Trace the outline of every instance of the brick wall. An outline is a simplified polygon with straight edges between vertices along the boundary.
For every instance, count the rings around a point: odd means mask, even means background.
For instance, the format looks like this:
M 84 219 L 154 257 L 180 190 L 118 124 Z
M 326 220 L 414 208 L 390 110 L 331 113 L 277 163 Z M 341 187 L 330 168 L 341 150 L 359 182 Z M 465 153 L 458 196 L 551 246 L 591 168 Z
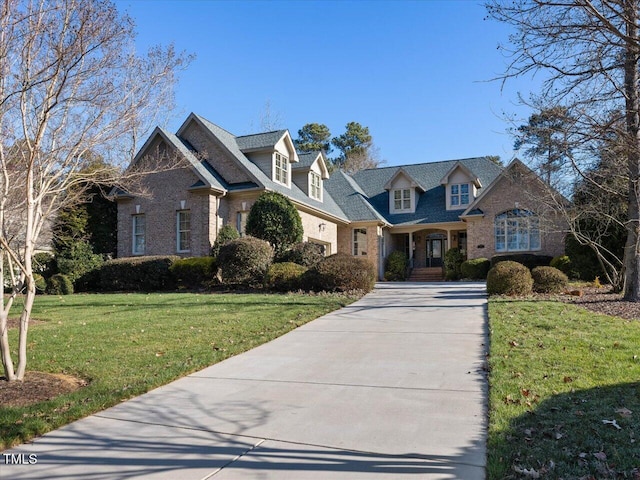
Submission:
M 484 217 L 475 217 L 467 219 L 468 247 L 468 258 L 492 257 L 497 254 L 506 254 L 511 252 L 496 252 L 495 248 L 494 223 L 495 216 L 512 209 L 516 208 L 528 210 L 538 213 L 540 217 L 541 239 L 541 250 L 528 252 L 512 252 L 516 253 L 532 253 L 542 255 L 556 256 L 564 253 L 564 239 L 566 230 L 559 219 L 551 212 L 547 212 L 540 201 L 535 200 L 537 194 L 539 199 L 544 194 L 543 190 L 539 184 L 525 175 L 516 180 L 508 177 L 502 177 L 492 189 L 481 201 L 478 206 L 484 213 Z M 523 183 L 528 187 L 523 189 Z

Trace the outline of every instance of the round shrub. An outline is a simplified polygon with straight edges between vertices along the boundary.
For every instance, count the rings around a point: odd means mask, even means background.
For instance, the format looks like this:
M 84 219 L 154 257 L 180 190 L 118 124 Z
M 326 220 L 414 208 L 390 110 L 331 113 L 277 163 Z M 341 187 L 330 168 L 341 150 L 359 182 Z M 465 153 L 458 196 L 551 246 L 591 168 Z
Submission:
M 530 272 L 533 279 L 533 291 L 541 293 L 559 293 L 566 289 L 568 283 L 568 279 L 567 275 L 558 269 L 550 266 L 548 267 L 541 266 L 535 268 Z
M 402 281 L 406 280 L 408 261 L 406 254 L 404 252 L 396 250 L 390 253 L 386 260 L 384 278 L 388 281 Z
M 504 261 L 499 263 L 489 270 L 487 277 L 487 292 L 491 295 L 497 294 L 500 295 L 527 295 L 532 293 L 533 280 L 529 269 L 525 266 L 516 262 L 510 261 Z
M 232 241 L 222 246 L 219 253 L 217 260 L 218 267 L 221 271 L 221 277 L 224 284 L 251 284 L 255 285 L 263 283 L 264 278 L 273 260 L 274 254 L 273 249 L 268 242 L 251 236 L 247 236 Z
M 180 258 L 176 256 L 144 256 L 140 257 L 126 257 L 107 261 L 98 271 L 99 276 L 98 291 L 140 291 L 147 292 L 173 290 L 176 286 L 175 276 L 170 272 L 170 266 Z
M 51 254 L 47 252 L 40 252 L 33 255 L 32 264 L 32 268 L 34 272 L 41 275 L 46 278 L 48 278 L 52 275 L 58 272 L 56 268 L 56 264 L 55 257 Z
M 41 275 L 37 273 L 34 273 L 33 278 L 34 276 L 35 289 L 36 287 L 36 293 L 44 293 L 46 290 L 47 284 L 45 278 Z
M 53 295 L 66 295 L 73 294 L 73 284 L 69 277 L 63 274 L 55 274 L 48 280 L 46 289 L 46 293 Z
M 212 257 L 217 257 L 221 246 L 233 240 L 240 238 L 240 234 L 234 226 L 227 224 L 222 227 L 219 231 L 212 247 L 210 253 Z
M 193 257 L 176 260 L 168 269 L 175 277 L 179 287 L 189 289 L 197 289 L 202 287 L 212 280 L 216 270 L 216 259 L 212 257 Z
M 298 242 L 282 254 L 279 260 L 281 262 L 290 262 L 310 268 L 316 265 L 324 259 L 323 250 L 320 245 L 308 242 Z
M 280 263 L 274 263 L 269 268 L 265 280 L 265 285 L 269 288 L 274 290 L 283 292 L 299 290 L 302 285 L 302 276 L 307 271 L 307 267 L 291 262 L 284 262 Z
M 556 268 L 562 272 L 566 275 L 570 275 L 571 269 L 571 262 L 570 258 L 566 255 L 557 256 L 552 259 L 549 266 Z
M 369 262 L 343 253 L 339 253 L 327 257 L 315 267 L 307 272 L 305 276 L 305 285 L 311 289 L 321 291 L 346 291 L 359 290 L 367 292 L 373 289 L 376 279 L 376 268 Z
M 81 241 L 73 244 L 70 249 L 56 256 L 56 263 L 58 272 L 67 276 L 74 282 L 86 273 L 98 268 L 102 266 L 104 262 L 103 256 L 94 253 L 91 245 L 85 241 Z
M 302 241 L 303 233 L 303 228 L 300 215 L 291 201 L 284 195 L 277 192 L 264 192 L 257 199 L 251 208 L 247 217 L 246 230 L 247 234 L 267 241 L 274 249 L 278 257 L 291 246 L 296 243 Z
M 465 260 L 465 256 L 462 252 L 457 246 L 448 250 L 445 254 L 444 260 L 445 280 L 457 280 L 461 278 L 461 265 Z
M 461 278 L 476 280 L 482 280 L 486 279 L 491 266 L 491 262 L 486 258 L 478 258 L 464 261 L 460 266 Z

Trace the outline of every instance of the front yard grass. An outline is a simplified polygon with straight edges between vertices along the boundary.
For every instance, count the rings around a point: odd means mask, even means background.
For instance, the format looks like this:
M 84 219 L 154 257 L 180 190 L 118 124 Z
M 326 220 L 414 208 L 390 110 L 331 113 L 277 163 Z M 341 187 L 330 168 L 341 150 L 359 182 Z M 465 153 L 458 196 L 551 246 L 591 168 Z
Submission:
M 489 305 L 491 340 L 489 365 L 490 369 L 489 427 L 487 473 L 487 479 L 546 478 L 581 479 L 623 478 L 640 479 L 640 321 L 630 321 L 599 314 L 571 305 L 558 302 L 491 299 Z
M 275 338 L 315 318 L 352 302 L 356 298 L 336 295 L 317 296 L 301 294 L 207 294 L 170 293 L 166 294 L 128 294 L 52 296 L 37 297 L 31 318 L 38 320 L 29 329 L 28 370 L 72 375 L 88 381 L 88 385 L 78 391 L 26 407 L 14 408 L 0 405 L 0 449 L 7 448 L 138 395 Z M 10 334 L 13 347 L 17 348 L 17 329 L 11 329 Z

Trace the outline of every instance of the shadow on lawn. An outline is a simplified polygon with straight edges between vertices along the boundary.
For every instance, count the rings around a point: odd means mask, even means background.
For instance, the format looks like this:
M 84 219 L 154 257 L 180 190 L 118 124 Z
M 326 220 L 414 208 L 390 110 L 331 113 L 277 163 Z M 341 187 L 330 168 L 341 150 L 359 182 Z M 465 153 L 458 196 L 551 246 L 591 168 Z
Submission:
M 640 479 L 640 383 L 634 382 L 555 395 L 539 403 L 532 401 L 532 410 L 512 420 L 507 429 L 496 433 L 489 432 L 487 480 L 531 478 L 534 474 L 531 469 L 544 474 L 539 478 L 590 479 L 621 478 Z M 533 400 L 524 396 L 518 399 L 500 399 L 512 403 L 522 403 Z M 521 472 L 527 470 L 528 474 Z

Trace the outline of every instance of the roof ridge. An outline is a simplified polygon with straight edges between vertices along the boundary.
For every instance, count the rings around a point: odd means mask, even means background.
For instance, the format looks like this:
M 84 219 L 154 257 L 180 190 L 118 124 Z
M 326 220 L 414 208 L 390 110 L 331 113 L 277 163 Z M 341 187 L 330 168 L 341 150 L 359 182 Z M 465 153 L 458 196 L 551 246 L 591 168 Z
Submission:
M 264 135 L 276 133 L 285 132 L 288 130 L 286 129 L 277 129 L 279 130 L 274 130 L 270 131 L 248 134 L 236 136 L 236 138 L 240 138 L 252 136 Z
M 193 115 L 197 117 L 202 121 L 206 122 L 215 127 L 235 138 L 237 138 L 236 135 L 215 123 L 198 114 L 197 115 L 194 111 Z
M 445 163 L 460 162 L 469 160 L 486 159 L 491 155 L 483 155 L 485 156 L 469 157 L 458 159 L 454 159 L 442 160 L 430 162 L 424 162 L 408 164 L 400 165 L 396 165 L 382 166 L 365 169 L 355 173 L 387 169 L 395 168 L 394 169 L 407 167 L 427 165 L 431 165 Z

